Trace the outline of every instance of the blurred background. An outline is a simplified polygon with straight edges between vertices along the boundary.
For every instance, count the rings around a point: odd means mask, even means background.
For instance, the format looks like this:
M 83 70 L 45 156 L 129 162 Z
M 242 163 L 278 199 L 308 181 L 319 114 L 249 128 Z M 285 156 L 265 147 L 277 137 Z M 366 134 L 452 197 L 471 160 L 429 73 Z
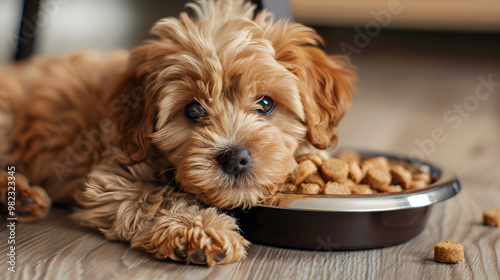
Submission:
M 327 30 L 328 47 L 337 52 L 342 51 L 341 42 L 345 42 L 344 49 L 349 44 L 354 47 L 371 50 L 383 45 L 389 45 L 393 47 L 421 47 L 425 44 L 438 45 L 438 47 L 470 52 L 481 51 L 486 48 L 498 55 L 500 24 L 500 0 L 361 0 L 357 1 L 337 0 L 258 0 L 253 1 L 283 17 L 291 17 L 296 21 L 315 27 L 320 27 L 320 32 Z M 0 5 L 0 43 L 0 63 L 9 62 L 13 57 L 22 17 L 25 24 L 25 40 L 35 36 L 35 46 L 34 50 L 36 54 L 57 54 L 87 48 L 110 50 L 118 48 L 130 49 L 149 37 L 148 31 L 155 21 L 163 17 L 177 16 L 187 1 L 183 0 L 125 0 L 26 0 L 32 5 L 39 3 L 38 16 L 22 14 L 24 0 L 1 0 Z M 361 55 L 359 51 L 353 50 L 356 55 Z M 32 29 L 35 22 L 38 30 Z M 386 42 L 393 37 L 392 43 Z M 360 43 L 357 47 L 355 40 Z
M 458 171 L 468 172 L 466 166 L 478 162 L 488 170 L 498 162 L 500 138 L 500 0 L 361 0 L 357 1 L 337 0 L 262 0 L 259 4 L 283 17 L 291 17 L 296 21 L 312 26 L 325 38 L 325 49 L 328 53 L 347 55 L 359 74 L 354 104 L 339 126 L 340 145 L 390 151 L 432 160 Z M 147 32 L 159 18 L 178 15 L 186 1 L 174 0 L 123 1 L 119 0 L 41 0 L 37 18 L 25 16 L 25 39 L 35 38 L 33 52 L 38 55 L 55 55 L 90 48 L 106 51 L 116 49 L 130 49 L 151 37 Z M 1 0 L 0 8 L 0 64 L 13 62 L 23 9 L 23 0 Z M 37 29 L 33 30 L 33 22 L 37 22 Z M 487 97 L 479 100 L 478 95 Z

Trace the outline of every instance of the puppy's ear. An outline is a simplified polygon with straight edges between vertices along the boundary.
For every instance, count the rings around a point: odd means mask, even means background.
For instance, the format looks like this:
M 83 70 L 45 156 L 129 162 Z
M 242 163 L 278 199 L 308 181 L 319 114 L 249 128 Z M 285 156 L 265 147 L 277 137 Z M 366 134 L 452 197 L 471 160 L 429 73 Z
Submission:
M 306 119 L 306 125 L 308 129 L 308 140 L 316 147 L 320 149 L 325 149 L 329 147 L 335 147 L 337 143 L 336 127 L 346 111 L 350 106 L 352 102 L 352 97 L 351 93 L 353 88 L 351 81 L 354 76 L 353 72 L 347 68 L 341 57 L 327 56 L 324 51 L 315 46 L 300 46 L 304 54 L 305 63 L 299 65 L 295 73 L 300 80 L 301 86 L 300 91 Z
M 120 150 L 116 151 L 116 155 L 122 164 L 130 165 L 145 160 L 151 151 L 151 146 L 149 136 L 154 131 L 158 107 L 157 102 L 157 95 L 153 89 L 149 86 L 153 71 L 147 69 L 147 55 L 149 47 L 148 44 L 135 49 L 130 56 L 127 68 L 115 82 L 111 88 L 110 94 L 107 97 L 107 103 L 113 114 L 112 118 L 114 119 L 117 130 L 117 143 Z
M 297 23 L 280 22 L 272 24 L 272 16 L 261 13 L 256 17 L 256 22 L 265 28 L 264 37 L 272 42 L 276 55 L 276 60 L 299 78 L 299 89 L 304 110 L 309 142 L 317 148 L 323 149 L 337 145 L 337 138 L 335 129 L 338 123 L 352 102 L 352 96 L 353 86 L 351 82 L 355 79 L 355 75 L 342 56 L 328 56 L 319 46 L 322 42 L 321 37 L 312 29 Z

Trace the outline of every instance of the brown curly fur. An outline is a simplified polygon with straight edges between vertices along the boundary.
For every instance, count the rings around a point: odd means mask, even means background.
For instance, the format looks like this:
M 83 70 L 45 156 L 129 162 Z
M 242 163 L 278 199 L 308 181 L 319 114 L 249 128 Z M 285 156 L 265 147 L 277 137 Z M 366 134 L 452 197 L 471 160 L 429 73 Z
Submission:
M 160 39 L 147 42 L 132 51 L 107 54 L 87 52 L 49 59 L 35 59 L 0 70 L 0 137 L 11 140 L 0 143 L 0 163 L 4 166 L 12 162 L 31 180 L 31 184 L 42 186 L 54 203 L 73 204 L 75 197 L 80 207 L 73 216 L 80 224 L 99 229 L 108 239 L 129 241 L 133 247 L 141 248 L 161 259 L 167 258 L 188 262 L 213 264 L 233 262 L 244 257 L 248 242 L 239 236 L 235 220 L 211 207 L 205 209 L 201 203 L 224 208 L 253 206 L 276 192 L 276 185 L 285 181 L 295 167 L 294 154 L 299 147 L 310 145 L 323 149 L 337 145 L 335 127 L 352 101 L 351 95 L 353 74 L 340 57 L 328 57 L 318 46 L 322 39 L 313 30 L 300 24 L 281 21 L 275 22 L 271 13 L 264 11 L 253 18 L 254 6 L 239 0 L 219 0 L 188 4 L 194 17 L 181 13 L 179 18 L 162 19 L 151 30 Z M 235 145 L 246 146 L 253 161 L 248 171 L 238 177 L 225 173 L 216 160 L 217 154 Z M 184 115 L 184 107 L 195 100 L 206 108 L 209 118 L 197 123 L 190 122 Z M 258 99 L 265 95 L 275 100 L 276 108 L 271 116 L 255 115 Z M 169 181 L 159 180 L 173 168 L 181 190 Z M 29 212 L 34 217 L 44 216 L 45 211 Z

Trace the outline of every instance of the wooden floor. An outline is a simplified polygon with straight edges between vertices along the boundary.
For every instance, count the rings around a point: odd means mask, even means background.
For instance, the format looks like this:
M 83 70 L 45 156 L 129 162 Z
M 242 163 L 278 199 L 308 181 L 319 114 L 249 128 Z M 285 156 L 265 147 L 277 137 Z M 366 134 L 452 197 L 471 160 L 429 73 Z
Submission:
M 425 230 L 415 238 L 401 245 L 380 249 L 340 252 L 321 252 L 281 249 L 257 245 L 250 246 L 247 259 L 234 264 L 211 267 L 183 265 L 168 261 L 159 261 L 140 251 L 131 249 L 124 243 L 107 241 L 96 232 L 76 227 L 68 216 L 71 211 L 59 208 L 53 209 L 49 217 L 42 221 L 30 224 L 18 224 L 16 229 L 17 261 L 15 274 L 7 271 L 7 229 L 3 221 L 0 227 L 0 279 L 243 279 L 500 279 L 500 228 L 485 227 L 481 223 L 483 210 L 500 206 L 500 84 L 492 85 L 490 97 L 473 104 L 472 100 L 481 77 L 500 82 L 500 55 L 490 47 L 483 50 L 480 45 L 472 51 L 459 45 L 449 48 L 446 44 L 433 47 L 431 43 L 424 46 L 418 41 L 414 46 L 406 41 L 398 45 L 387 44 L 368 46 L 352 58 L 360 73 L 355 101 L 339 128 L 341 145 L 407 154 L 422 152 L 427 159 L 456 173 L 462 183 L 463 191 L 457 196 L 434 207 Z M 454 265 L 433 262 L 433 244 L 444 240 L 461 242 L 465 249 L 465 260 Z M 435 128 L 441 128 L 446 134 L 446 142 L 429 144 L 423 148 L 416 143 L 427 143 Z M 464 100 L 469 102 L 462 115 L 453 112 L 454 104 L 463 104 Z M 335 38 L 326 38 L 336 50 Z M 443 116 L 456 117 L 451 121 Z M 335 33 L 324 33 L 333 37 Z

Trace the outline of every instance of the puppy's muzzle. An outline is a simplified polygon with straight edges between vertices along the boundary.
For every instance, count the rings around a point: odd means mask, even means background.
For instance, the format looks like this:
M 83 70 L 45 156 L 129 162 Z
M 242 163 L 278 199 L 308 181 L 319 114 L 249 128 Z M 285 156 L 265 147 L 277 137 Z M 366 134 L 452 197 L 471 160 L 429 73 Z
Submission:
M 226 173 L 235 176 L 237 176 L 243 173 L 249 168 L 251 159 L 249 152 L 245 147 L 241 146 L 237 146 L 224 151 L 217 156 L 217 160 L 218 162 Z

